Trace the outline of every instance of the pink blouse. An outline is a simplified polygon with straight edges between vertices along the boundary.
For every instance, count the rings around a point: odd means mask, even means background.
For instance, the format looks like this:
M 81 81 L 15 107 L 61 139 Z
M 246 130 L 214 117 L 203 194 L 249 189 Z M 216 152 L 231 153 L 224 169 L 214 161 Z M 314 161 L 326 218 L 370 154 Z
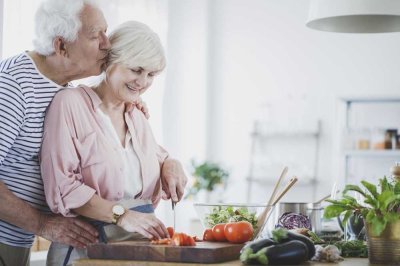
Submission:
M 123 164 L 115 142 L 106 138 L 105 132 L 101 122 L 101 118 L 97 111 L 102 101 L 92 89 L 85 86 L 72 89 L 65 89 L 56 94 L 46 114 L 43 139 L 40 158 L 42 175 L 47 202 L 53 213 L 60 213 L 65 216 L 77 216 L 69 211 L 85 205 L 96 192 L 102 198 L 113 201 L 120 201 L 124 194 L 124 179 L 121 174 Z M 138 199 L 151 200 L 155 207 L 161 198 L 161 183 L 160 176 L 162 164 L 168 156 L 167 152 L 157 144 L 147 120 L 140 110 L 134 108 L 125 113 L 125 120 L 132 138 L 133 147 L 138 156 L 141 167 L 141 174 L 143 186 L 142 191 L 135 197 Z

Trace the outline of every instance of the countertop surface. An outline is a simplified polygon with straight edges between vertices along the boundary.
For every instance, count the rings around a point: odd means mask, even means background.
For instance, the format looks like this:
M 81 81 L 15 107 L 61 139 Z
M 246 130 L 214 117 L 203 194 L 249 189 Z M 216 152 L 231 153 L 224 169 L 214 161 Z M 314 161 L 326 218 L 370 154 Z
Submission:
M 87 259 L 83 259 L 73 263 L 74 266 L 111 266 L 115 265 L 122 266 L 169 266 L 173 265 L 192 266 L 198 266 L 203 264 L 193 263 L 159 262 L 155 261 L 135 261 L 113 260 L 99 260 Z M 318 266 L 326 266 L 330 265 L 341 266 L 361 266 L 370 265 L 368 259 L 354 258 L 348 258 L 343 261 L 339 263 L 332 263 L 312 262 L 308 262 L 301 265 Z M 238 260 L 233 261 L 214 264 L 204 264 L 207 265 L 232 266 L 242 266 L 241 262 Z M 378 264 L 370 264 L 375 266 Z

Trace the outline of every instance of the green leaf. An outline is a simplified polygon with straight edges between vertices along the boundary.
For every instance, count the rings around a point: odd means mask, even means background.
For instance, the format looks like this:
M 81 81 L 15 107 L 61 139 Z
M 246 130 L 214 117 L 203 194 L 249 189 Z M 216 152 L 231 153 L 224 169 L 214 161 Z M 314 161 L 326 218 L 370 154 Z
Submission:
M 381 192 L 385 191 L 392 190 L 392 186 L 391 185 L 388 181 L 386 177 L 383 177 L 385 178 L 380 179 Z
M 374 235 L 377 236 L 381 235 L 382 232 L 385 228 L 387 223 L 388 222 L 378 216 L 373 216 L 375 217 L 372 217 L 370 222 L 370 226 L 372 226 L 372 230 Z
M 384 198 L 382 198 L 383 204 L 383 208 L 387 209 L 391 204 L 396 204 L 396 205 L 400 204 L 400 194 L 394 195 L 392 192 L 389 196 L 389 194 Z
M 346 224 L 349 219 L 353 213 L 353 211 L 351 210 L 347 210 L 345 213 L 342 223 L 345 224 Z
M 358 186 L 356 185 L 352 185 L 348 184 L 350 185 L 346 185 L 343 191 L 343 194 L 345 194 L 349 191 L 354 191 L 359 193 L 365 197 L 366 196 L 365 192 Z
M 378 196 L 377 187 L 375 185 L 364 180 L 362 181 L 361 182 L 366 189 L 371 193 L 374 198 L 377 198 Z
M 400 214 L 396 213 L 388 213 L 384 216 L 386 217 L 386 221 L 389 222 L 395 222 L 399 220 L 400 218 Z
M 337 205 L 330 205 L 326 207 L 325 206 L 324 213 L 324 218 L 332 218 L 337 217 L 342 213 L 345 211 L 347 211 L 349 208 L 345 206 Z
M 400 181 L 396 181 L 398 182 L 395 182 L 394 191 L 395 194 L 400 194 Z

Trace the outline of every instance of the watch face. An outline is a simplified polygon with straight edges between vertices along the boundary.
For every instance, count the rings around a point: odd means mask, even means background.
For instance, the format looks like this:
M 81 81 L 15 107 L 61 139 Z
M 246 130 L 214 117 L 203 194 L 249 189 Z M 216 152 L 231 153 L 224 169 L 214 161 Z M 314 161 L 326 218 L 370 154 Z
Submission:
M 117 215 L 121 215 L 124 214 L 125 210 L 123 206 L 119 205 L 114 205 L 112 209 L 113 213 Z

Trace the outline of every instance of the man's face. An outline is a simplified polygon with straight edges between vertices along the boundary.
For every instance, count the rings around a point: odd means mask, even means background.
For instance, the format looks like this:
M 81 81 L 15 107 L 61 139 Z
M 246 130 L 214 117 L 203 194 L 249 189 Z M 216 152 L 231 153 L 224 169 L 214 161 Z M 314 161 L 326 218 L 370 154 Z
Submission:
M 71 71 L 78 73 L 76 79 L 100 74 L 104 65 L 105 65 L 110 44 L 109 40 L 106 34 L 107 24 L 102 12 L 99 9 L 86 5 L 81 14 L 81 18 L 82 26 L 75 41 L 71 43 L 66 43 L 66 47 L 68 55 Z

